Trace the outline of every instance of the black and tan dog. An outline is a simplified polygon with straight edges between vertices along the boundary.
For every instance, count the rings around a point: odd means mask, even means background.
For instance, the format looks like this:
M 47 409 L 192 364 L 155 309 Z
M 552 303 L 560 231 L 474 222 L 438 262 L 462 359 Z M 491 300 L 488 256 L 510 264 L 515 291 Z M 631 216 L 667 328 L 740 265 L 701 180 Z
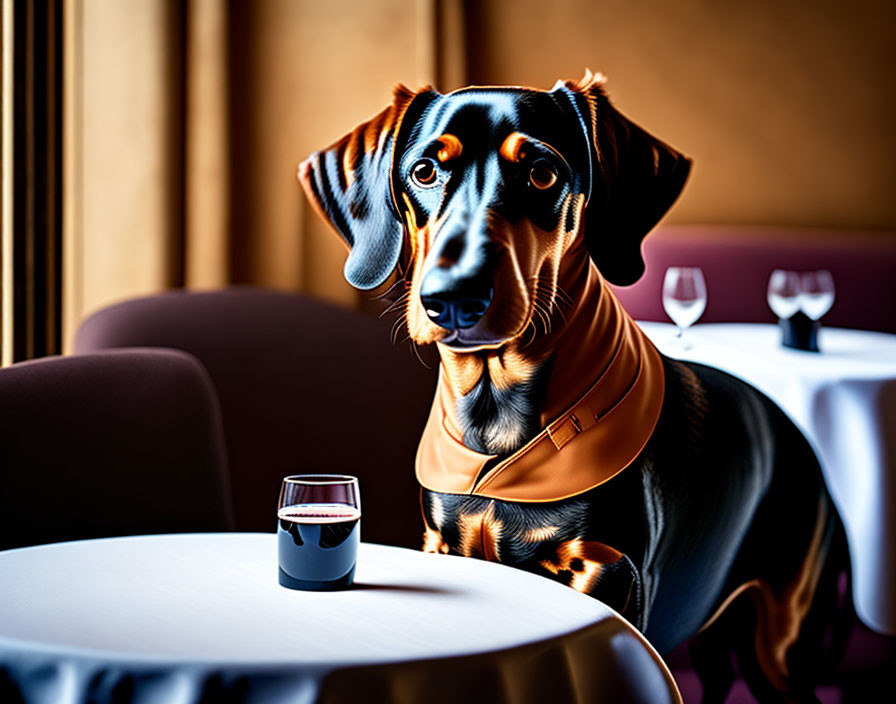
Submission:
M 300 164 L 299 177 L 311 201 L 349 246 L 344 276 L 359 289 L 405 288 L 397 301 L 414 344 L 437 343 L 441 359 L 439 387 L 416 461 L 426 527 L 425 549 L 496 560 L 558 580 L 613 606 L 644 632 L 661 653 L 693 636 L 694 661 L 704 683 L 704 701 L 722 701 L 732 682 L 730 651 L 736 649 L 741 668 L 760 701 L 814 701 L 813 684 L 838 596 L 836 580 L 847 563 L 842 529 L 810 447 L 777 407 L 750 387 L 717 370 L 662 358 L 624 311 L 603 281 L 629 285 L 644 273 L 639 244 L 677 198 L 689 173 L 690 161 L 631 122 L 610 105 L 599 78 L 588 73 L 580 82 L 559 83 L 550 91 L 510 88 L 468 88 L 445 95 L 396 89 L 393 104 L 333 145 Z

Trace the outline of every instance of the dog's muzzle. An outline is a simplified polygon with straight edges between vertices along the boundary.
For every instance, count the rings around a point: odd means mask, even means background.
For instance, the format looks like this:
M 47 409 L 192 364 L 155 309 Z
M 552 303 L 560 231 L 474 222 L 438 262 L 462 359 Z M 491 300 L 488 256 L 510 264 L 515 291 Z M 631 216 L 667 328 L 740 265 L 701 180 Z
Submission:
M 473 327 L 486 315 L 493 296 L 493 274 L 494 252 L 484 227 L 471 227 L 465 212 L 456 225 L 447 227 L 440 233 L 421 282 L 420 291 L 420 301 L 430 321 L 448 331 L 466 330 Z

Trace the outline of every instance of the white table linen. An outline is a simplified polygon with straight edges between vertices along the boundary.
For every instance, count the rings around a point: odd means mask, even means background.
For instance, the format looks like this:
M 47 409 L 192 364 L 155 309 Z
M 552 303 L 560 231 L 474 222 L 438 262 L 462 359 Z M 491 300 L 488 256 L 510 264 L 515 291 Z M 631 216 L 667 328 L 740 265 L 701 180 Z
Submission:
M 197 534 L 80 541 L 0 552 L 0 700 L 4 687 L 37 704 L 120 701 L 190 704 L 226 695 L 242 701 L 268 704 L 446 701 L 532 702 L 599 701 L 680 702 L 668 669 L 638 632 L 602 603 L 544 578 L 494 563 L 362 543 L 354 588 L 338 592 L 297 592 L 278 586 L 276 543 L 274 534 Z
M 783 348 L 778 326 L 757 324 L 698 324 L 684 333 L 684 341 L 691 346 L 685 350 L 675 336 L 676 328 L 671 324 L 641 322 L 642 327 L 664 354 L 717 367 L 750 383 L 778 404 L 798 425 L 814 447 L 822 465 L 829 488 L 844 521 L 852 558 L 854 600 L 858 616 L 870 627 L 882 633 L 896 634 L 896 336 L 882 333 L 822 327 L 819 339 L 819 354 Z

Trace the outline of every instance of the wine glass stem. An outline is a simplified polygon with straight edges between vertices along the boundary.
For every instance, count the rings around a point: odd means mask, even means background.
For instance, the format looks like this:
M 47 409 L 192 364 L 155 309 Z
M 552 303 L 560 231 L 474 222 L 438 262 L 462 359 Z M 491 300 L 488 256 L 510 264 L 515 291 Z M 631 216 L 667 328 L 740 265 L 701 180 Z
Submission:
M 682 327 L 678 325 L 678 331 L 676 337 L 676 343 L 679 349 L 683 351 L 690 350 L 692 346 L 689 341 L 689 338 L 684 335 L 687 326 Z

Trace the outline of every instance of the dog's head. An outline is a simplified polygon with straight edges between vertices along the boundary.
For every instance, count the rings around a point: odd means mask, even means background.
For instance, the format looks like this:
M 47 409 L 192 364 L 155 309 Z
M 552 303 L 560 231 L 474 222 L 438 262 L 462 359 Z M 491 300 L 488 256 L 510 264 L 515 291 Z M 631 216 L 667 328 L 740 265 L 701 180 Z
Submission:
M 393 104 L 326 150 L 312 155 L 299 166 L 299 178 L 311 201 L 350 247 L 344 276 L 360 290 L 380 287 L 395 274 L 407 284 L 406 313 L 410 337 L 417 343 L 440 342 L 458 352 L 500 347 L 536 329 L 535 321 L 554 310 L 562 267 L 581 267 L 587 251 L 607 281 L 623 285 L 635 282 L 644 271 L 640 243 L 677 198 L 687 177 L 691 161 L 629 121 L 611 105 L 602 88 L 602 79 L 588 73 L 580 82 L 559 83 L 550 91 L 515 88 L 467 88 L 443 95 L 428 89 L 415 93 L 397 88 Z

